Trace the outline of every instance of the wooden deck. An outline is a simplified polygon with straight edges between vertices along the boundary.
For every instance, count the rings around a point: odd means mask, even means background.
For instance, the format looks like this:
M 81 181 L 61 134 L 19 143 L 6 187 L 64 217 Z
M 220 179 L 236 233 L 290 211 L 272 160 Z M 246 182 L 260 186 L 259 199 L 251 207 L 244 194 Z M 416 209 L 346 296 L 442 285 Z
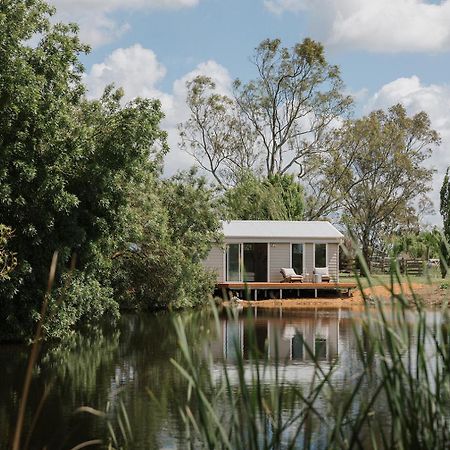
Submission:
M 315 283 L 309 282 L 290 282 L 292 283 L 284 282 L 221 282 L 216 285 L 216 288 L 224 292 L 233 291 L 253 291 L 254 299 L 258 300 L 258 290 L 279 290 L 279 299 L 283 298 L 283 290 L 313 290 L 317 298 L 317 290 L 326 290 L 347 291 L 347 294 L 350 296 L 351 291 L 357 287 L 356 283 L 328 282 Z

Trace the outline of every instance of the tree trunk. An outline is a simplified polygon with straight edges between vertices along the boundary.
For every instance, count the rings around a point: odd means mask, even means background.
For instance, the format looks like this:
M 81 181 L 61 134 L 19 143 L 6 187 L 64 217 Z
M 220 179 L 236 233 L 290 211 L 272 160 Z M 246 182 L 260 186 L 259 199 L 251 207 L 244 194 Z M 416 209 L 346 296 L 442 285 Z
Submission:
M 360 270 L 361 276 L 368 277 L 370 276 L 371 268 L 371 257 L 370 246 L 368 242 L 363 241 L 361 251 L 362 249 L 362 255 L 367 267 L 367 273 L 363 264 L 360 264 Z

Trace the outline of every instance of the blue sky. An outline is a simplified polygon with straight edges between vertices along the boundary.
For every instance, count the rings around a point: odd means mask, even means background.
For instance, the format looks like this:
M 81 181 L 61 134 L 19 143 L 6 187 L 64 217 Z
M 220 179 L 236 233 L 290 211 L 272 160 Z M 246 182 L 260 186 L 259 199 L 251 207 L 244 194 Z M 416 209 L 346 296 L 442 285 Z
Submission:
M 168 174 L 188 166 L 193 162 L 177 148 L 176 124 L 186 119 L 187 110 L 183 107 L 185 82 L 199 73 L 211 76 L 223 92 L 227 92 L 234 77 L 249 80 L 254 74 L 249 58 L 255 46 L 263 39 L 279 37 L 288 47 L 308 36 L 324 43 L 328 60 L 339 66 L 347 89 L 355 98 L 356 114 L 366 113 L 375 108 L 384 108 L 401 101 L 411 114 L 423 110 L 430 115 L 433 125 L 442 135 L 443 143 L 430 162 L 437 170 L 432 198 L 437 201 L 437 193 L 445 169 L 450 163 L 450 79 L 450 1 L 400 0 L 80 0 L 51 0 L 58 10 L 58 19 L 80 22 L 82 38 L 92 45 L 92 53 L 83 58 L 87 73 L 85 81 L 91 96 L 98 96 L 106 84 L 112 82 L 124 87 L 128 98 L 140 95 L 160 98 L 167 115 L 164 126 L 168 131 L 172 151 L 167 159 L 166 170 Z
M 320 40 L 322 33 L 311 25 L 308 11 L 298 11 L 275 14 L 268 10 L 262 0 L 203 0 L 193 7 L 180 9 L 134 10 L 121 9 L 108 16 L 118 23 L 126 22 L 131 27 L 118 38 L 107 44 L 94 47 L 92 53 L 84 59 L 87 69 L 95 62 L 101 61 L 117 47 L 125 48 L 137 43 L 154 50 L 160 60 L 168 69 L 168 75 L 160 86 L 168 90 L 172 82 L 191 70 L 202 61 L 213 59 L 228 69 L 233 77 L 247 79 L 253 76 L 253 69 L 249 61 L 252 50 L 264 38 L 281 38 L 285 45 L 290 46 L 308 36 Z M 377 52 L 331 46 L 326 48 L 329 61 L 340 66 L 343 78 L 350 90 L 359 90 L 363 88 L 375 90 L 386 83 L 400 77 L 417 75 L 425 84 L 449 82 L 450 62 L 448 52 L 438 51 L 422 52 L 418 55 L 413 49 L 407 52 Z

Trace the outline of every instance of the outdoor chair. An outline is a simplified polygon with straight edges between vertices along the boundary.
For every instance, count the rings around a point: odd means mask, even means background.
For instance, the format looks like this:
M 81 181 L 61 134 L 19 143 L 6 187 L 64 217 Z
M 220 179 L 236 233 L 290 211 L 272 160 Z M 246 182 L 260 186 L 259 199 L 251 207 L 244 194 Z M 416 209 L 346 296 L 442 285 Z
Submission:
M 303 282 L 303 275 L 298 275 L 293 268 L 281 268 L 280 273 L 282 274 L 283 278 L 282 282 Z
M 320 275 L 321 277 L 321 281 L 324 282 L 330 282 L 330 278 L 329 274 L 328 267 L 324 267 L 326 268 L 315 268 L 314 271 L 314 275 Z

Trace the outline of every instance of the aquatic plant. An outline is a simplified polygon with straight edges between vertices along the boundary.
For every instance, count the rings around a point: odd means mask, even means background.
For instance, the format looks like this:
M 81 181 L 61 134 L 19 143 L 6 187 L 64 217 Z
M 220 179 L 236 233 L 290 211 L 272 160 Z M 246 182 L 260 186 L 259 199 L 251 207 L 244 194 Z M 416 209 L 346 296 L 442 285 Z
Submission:
M 175 325 L 183 358 L 181 363 L 172 361 L 189 384 L 185 407 L 180 412 L 185 423 L 187 442 L 190 448 L 257 449 L 325 448 L 348 449 L 356 448 L 389 449 L 442 449 L 450 447 L 450 317 L 446 303 L 437 315 L 427 311 L 421 298 L 413 292 L 410 297 L 404 292 L 396 293 L 393 286 L 400 283 L 400 273 L 393 267 L 389 288 L 391 299 L 387 305 L 381 301 L 367 302 L 363 313 L 353 330 L 357 344 L 357 353 L 362 365 L 360 370 L 349 375 L 342 386 L 337 387 L 334 375 L 339 361 L 325 367 L 305 342 L 305 347 L 314 369 L 309 386 L 299 386 L 284 377 L 285 364 L 279 357 L 269 360 L 266 353 L 258 350 L 254 330 L 249 334 L 250 350 L 245 360 L 236 343 L 236 360 L 237 380 L 232 377 L 229 366 L 223 364 L 222 377 L 213 376 L 206 365 L 201 363 L 189 343 L 181 320 L 177 319 Z

